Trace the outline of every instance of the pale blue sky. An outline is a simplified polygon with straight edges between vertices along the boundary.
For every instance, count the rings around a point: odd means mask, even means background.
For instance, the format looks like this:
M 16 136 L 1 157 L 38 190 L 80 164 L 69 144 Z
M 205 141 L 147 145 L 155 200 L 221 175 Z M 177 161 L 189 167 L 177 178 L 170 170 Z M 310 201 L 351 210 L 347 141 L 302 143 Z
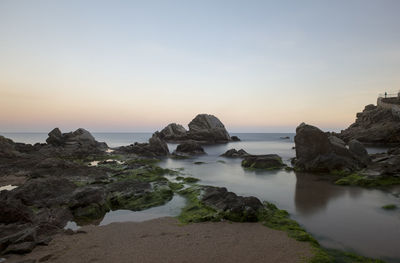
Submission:
M 303 121 L 328 129 L 343 129 L 353 122 L 357 111 L 361 111 L 364 105 L 376 102 L 377 93 L 400 89 L 400 1 L 375 0 L 341 1 L 99 1 L 0 1 L 0 131 L 47 131 L 56 125 L 68 130 L 83 127 L 95 131 L 151 131 L 161 128 L 170 122 L 186 124 L 198 113 L 211 113 L 219 117 L 231 131 L 262 132 L 291 131 Z

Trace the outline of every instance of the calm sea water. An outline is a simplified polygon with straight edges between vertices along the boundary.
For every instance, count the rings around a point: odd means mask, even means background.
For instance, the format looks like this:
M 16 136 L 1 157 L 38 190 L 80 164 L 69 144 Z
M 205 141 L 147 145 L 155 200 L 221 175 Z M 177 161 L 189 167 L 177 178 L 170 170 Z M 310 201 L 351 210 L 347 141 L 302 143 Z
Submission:
M 319 242 L 325 247 L 342 249 L 355 252 L 367 256 L 379 258 L 392 262 L 400 262 L 400 209 L 392 211 L 386 211 L 380 207 L 389 204 L 396 204 L 400 207 L 400 188 L 393 188 L 389 190 L 366 189 L 358 187 L 337 186 L 324 180 L 319 176 L 309 174 L 281 171 L 249 171 L 242 168 L 239 159 L 222 158 L 218 156 L 230 148 L 243 149 L 252 154 L 264 154 L 275 153 L 280 155 L 285 162 L 289 163 L 289 159 L 295 156 L 293 134 L 232 134 L 240 137 L 243 141 L 204 147 L 207 155 L 184 160 L 164 159 L 160 165 L 167 168 L 183 168 L 186 174 L 201 179 L 201 184 L 223 186 L 240 195 L 251 195 L 275 203 L 279 208 L 287 210 L 291 216 L 316 237 Z M 162 216 L 176 216 L 184 203 L 182 198 L 176 197 L 166 205 L 139 212 L 121 210 L 109 212 L 100 224 L 103 225 L 111 222 L 140 221 Z M 95 138 L 100 141 L 104 141 L 111 147 L 131 144 L 136 141 L 141 142 L 147 141 L 151 133 L 94 133 Z M 28 143 L 44 142 L 47 137 L 45 133 L 29 134 L 25 133 L 3 135 L 16 141 Z M 368 148 L 370 153 L 381 152 L 386 149 L 380 148 Z M 170 152 L 176 148 L 176 144 L 169 144 Z M 193 165 L 197 161 L 206 162 L 202 165 Z M 289 140 L 281 138 L 290 136 Z M 217 162 L 222 159 L 225 163 Z

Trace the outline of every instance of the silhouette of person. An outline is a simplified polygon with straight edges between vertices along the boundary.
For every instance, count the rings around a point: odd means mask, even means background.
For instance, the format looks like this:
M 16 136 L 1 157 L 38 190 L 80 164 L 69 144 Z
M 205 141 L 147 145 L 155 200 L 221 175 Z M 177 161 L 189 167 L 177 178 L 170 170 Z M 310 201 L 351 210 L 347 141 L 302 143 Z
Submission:
M 385 92 L 385 98 L 387 98 L 387 92 Z

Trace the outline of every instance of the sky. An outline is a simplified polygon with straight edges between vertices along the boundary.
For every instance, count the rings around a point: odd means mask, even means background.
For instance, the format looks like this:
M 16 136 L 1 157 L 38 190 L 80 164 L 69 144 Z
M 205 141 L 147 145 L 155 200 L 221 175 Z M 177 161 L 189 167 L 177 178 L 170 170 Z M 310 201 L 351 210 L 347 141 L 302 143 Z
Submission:
M 303 122 L 315 125 L 325 130 L 341 130 L 354 123 L 356 113 L 362 111 L 365 105 L 376 103 L 378 93 L 400 91 L 400 0 L 373 0 L 257 1 L 249 0 L 155 1 L 47 0 L 0 0 L 0 132 L 47 132 L 56 127 L 69 131 L 81 127 L 96 132 L 150 132 L 161 129 L 169 123 L 174 122 L 186 125 L 199 113 L 208 113 L 217 116 L 231 132 L 294 132 L 296 126 Z

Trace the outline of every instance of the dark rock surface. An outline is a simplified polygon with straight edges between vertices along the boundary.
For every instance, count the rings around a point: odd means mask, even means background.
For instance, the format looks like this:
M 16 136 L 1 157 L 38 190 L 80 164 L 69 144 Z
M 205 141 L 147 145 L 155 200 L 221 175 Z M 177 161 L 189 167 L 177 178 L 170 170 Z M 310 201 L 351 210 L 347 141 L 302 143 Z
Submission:
M 230 217 L 236 217 L 231 219 L 239 219 L 239 221 L 257 221 L 257 211 L 264 206 L 259 199 L 255 197 L 246 197 L 238 196 L 232 192 L 228 192 L 226 188 L 222 187 L 206 187 L 204 194 L 201 201 L 207 205 L 221 211 L 227 212 Z
M 238 150 L 234 149 L 231 149 L 229 150 L 219 156 L 231 158 L 242 158 L 250 155 L 246 152 L 246 151 L 242 149 Z
M 241 141 L 239 137 L 237 136 L 231 136 L 231 140 L 237 142 L 237 141 Z
M 313 172 L 351 171 L 358 170 L 366 166 L 360 160 L 366 157 L 364 155 L 359 148 L 356 153 L 348 150 L 339 138 L 332 137 L 328 137 L 328 135 L 316 127 L 302 123 L 296 130 L 295 142 L 296 156 L 295 167 L 301 170 Z M 361 152 L 361 156 L 355 155 Z M 356 147 L 363 147 L 359 145 Z
M 122 146 L 115 150 L 116 153 L 120 153 L 135 154 L 141 156 L 153 157 L 162 156 L 167 156 L 169 153 L 168 145 L 166 143 L 162 138 L 161 134 L 159 132 L 155 132 L 150 139 L 148 143 L 137 143 L 137 142 L 131 145 L 127 146 Z
M 104 142 L 100 142 L 96 141 L 94 137 L 87 130 L 80 128 L 73 132 L 66 133 L 62 133 L 58 128 L 54 128 L 48 135 L 49 136 L 46 140 L 47 144 L 56 147 L 62 147 L 63 154 L 85 155 L 83 154 L 99 153 L 107 149 L 109 147 Z
M 160 133 L 161 138 L 167 141 L 172 142 L 180 142 L 190 140 L 198 141 L 198 142 L 207 144 L 220 143 L 225 143 L 233 140 L 232 139 L 223 124 L 218 118 L 213 115 L 205 114 L 198 114 L 188 125 L 189 129 L 188 131 L 181 125 L 173 123 L 164 128 Z M 239 140 L 236 135 L 234 140 Z
M 362 113 L 357 113 L 357 118 L 355 122 L 350 126 L 339 134 L 340 137 L 347 142 L 353 139 L 355 139 L 363 143 L 380 144 L 400 144 L 400 121 L 398 117 L 389 109 L 384 108 L 371 105 L 367 105 Z
M 242 161 L 241 165 L 246 168 L 263 169 L 278 169 L 282 168 L 286 166 L 282 161 L 281 157 L 275 154 L 271 154 L 267 155 L 252 155 L 244 157 L 243 161 Z
M 198 142 L 189 140 L 178 145 L 174 153 L 174 154 L 179 155 L 198 155 L 205 154 L 205 152 L 202 146 Z

